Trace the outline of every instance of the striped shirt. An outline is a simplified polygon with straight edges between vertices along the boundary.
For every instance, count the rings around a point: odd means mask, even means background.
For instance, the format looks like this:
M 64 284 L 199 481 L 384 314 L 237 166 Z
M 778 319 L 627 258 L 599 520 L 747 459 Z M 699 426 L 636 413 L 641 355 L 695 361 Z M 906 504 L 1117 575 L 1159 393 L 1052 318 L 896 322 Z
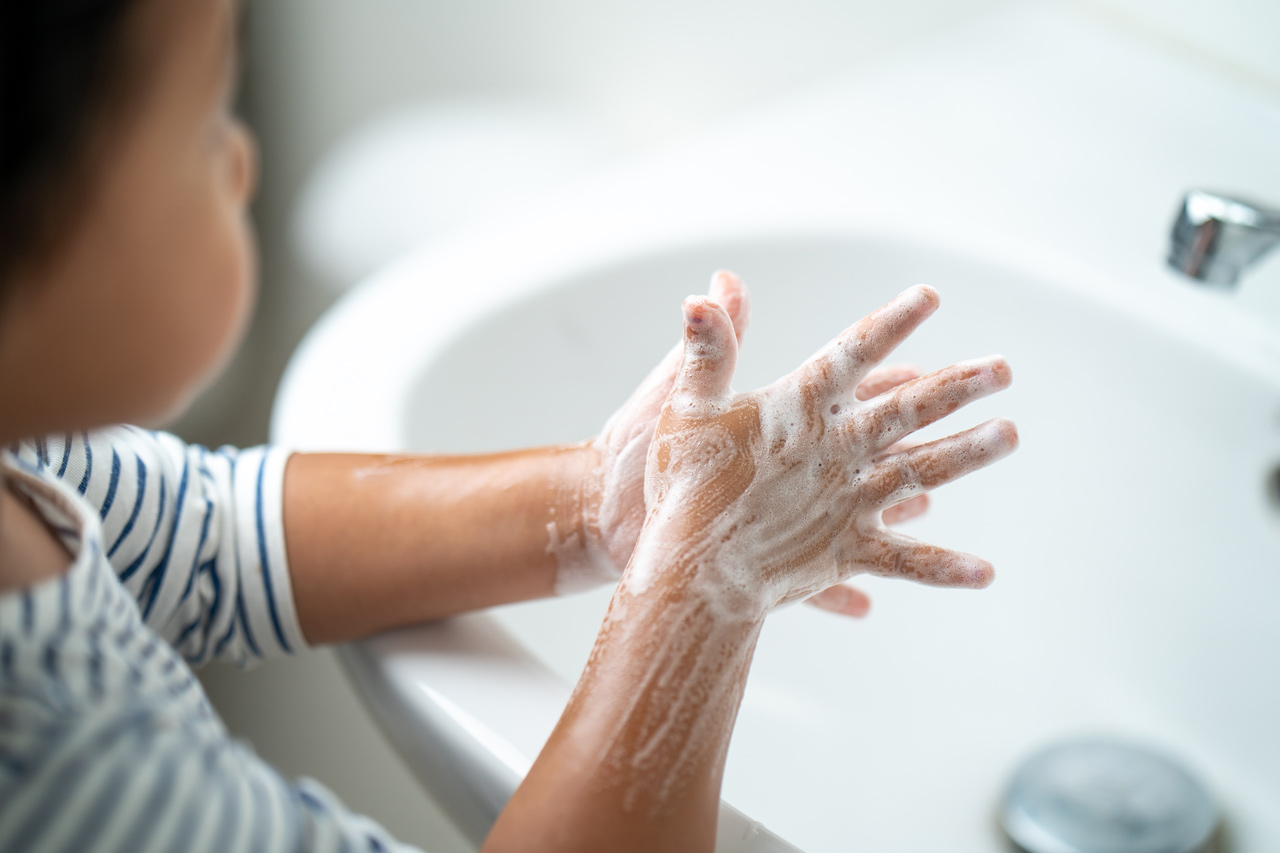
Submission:
M 162 433 L 121 427 L 18 444 L 0 454 L 0 467 L 9 486 L 27 496 L 73 557 L 65 576 L 0 596 L 0 851 L 379 851 L 404 850 L 374 822 L 347 811 L 327 789 L 312 780 L 288 781 L 226 732 L 190 668 L 218 658 L 244 666 L 306 648 L 291 596 L 281 514 L 285 452 L 271 448 L 207 450 Z

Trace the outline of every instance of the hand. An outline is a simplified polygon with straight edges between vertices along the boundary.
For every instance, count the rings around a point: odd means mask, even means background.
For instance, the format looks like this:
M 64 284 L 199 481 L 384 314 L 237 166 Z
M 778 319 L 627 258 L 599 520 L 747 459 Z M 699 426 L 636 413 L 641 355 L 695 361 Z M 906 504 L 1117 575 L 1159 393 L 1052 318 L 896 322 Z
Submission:
M 575 507 L 582 517 L 572 521 L 583 532 L 582 543 L 553 529 L 551 549 L 558 558 L 556 593 L 566 594 L 619 580 L 629 559 L 645 519 L 643 482 L 647 453 L 662 407 L 674 384 L 683 356 L 683 345 L 678 343 L 660 362 L 605 425 L 599 437 L 589 443 L 597 458 L 593 467 L 581 479 L 584 493 L 572 501 L 558 500 L 559 505 Z M 747 291 L 736 275 L 720 270 L 711 277 L 710 298 L 723 308 L 730 321 L 736 345 L 740 344 L 749 323 L 750 306 Z
M 711 850 L 725 757 L 765 612 L 777 604 L 810 596 L 861 570 L 949 585 L 983 586 L 991 580 L 991 567 L 981 560 L 913 542 L 884 530 L 884 511 L 1010 452 L 1017 440 L 1011 423 L 999 420 L 931 444 L 897 449 L 899 439 L 962 405 L 1009 384 L 1009 367 L 997 356 L 920 377 L 891 379 L 858 393 L 877 363 L 937 306 L 937 293 L 916 287 L 860 323 L 796 371 L 763 390 L 739 395 L 729 389 L 744 315 L 704 297 L 685 302 L 684 347 L 677 367 L 665 362 L 615 418 L 600 440 L 604 478 L 633 482 L 635 441 L 648 446 L 642 498 L 625 488 L 613 510 L 631 523 L 648 508 L 632 554 L 580 679 L 556 728 L 486 841 L 485 851 Z M 618 525 L 611 543 L 622 554 L 633 534 L 617 535 Z M 662 388 L 670 389 L 660 408 L 651 403 Z
M 574 535 L 552 530 L 552 548 L 559 560 L 556 591 L 562 595 L 619 580 L 628 562 L 645 521 L 644 482 L 647 454 L 662 408 L 674 385 L 684 356 L 685 345 L 679 341 L 608 421 L 599 436 L 590 443 L 599 460 L 583 479 L 584 494 L 571 501 L 558 500 L 559 505 L 576 507 L 583 518 L 574 522 L 584 542 L 574 542 Z M 730 319 L 736 344 L 740 346 L 750 321 L 750 294 L 736 274 L 722 270 L 713 274 L 709 290 L 710 299 L 722 308 Z M 921 374 L 914 366 L 892 365 L 874 369 L 857 389 L 858 399 L 869 399 Z M 840 585 L 809 599 L 818 607 L 847 615 L 860 616 L 866 613 L 870 601 L 857 589 Z M 927 497 L 923 495 L 888 510 L 885 523 L 895 523 L 921 514 L 927 506 Z
M 871 604 L 870 598 L 858 588 L 848 583 L 837 583 L 805 599 L 804 603 L 845 617 L 862 618 L 868 614 Z M 855 391 L 855 399 L 865 401 L 921 376 L 919 369 L 909 365 L 889 365 L 875 368 Z M 929 498 L 927 494 L 919 494 L 901 503 L 890 506 L 882 512 L 882 522 L 887 525 L 898 524 L 920 516 L 928 510 Z M 893 445 L 892 450 L 904 450 L 913 445 L 906 440 Z
M 624 584 L 639 592 L 653 579 L 647 576 L 657 566 L 714 584 L 733 607 L 764 611 L 785 602 L 806 598 L 860 572 L 904 577 L 939 586 L 984 587 L 994 577 L 991 565 L 979 558 L 921 543 L 885 529 L 882 512 L 999 459 L 1017 447 L 1016 427 L 1002 418 L 937 441 L 904 449 L 893 447 L 899 440 L 976 399 L 1009 386 L 1010 366 L 998 356 L 955 365 L 859 401 L 853 392 L 877 364 L 937 308 L 938 294 L 924 285 L 909 290 L 845 332 L 798 369 L 762 390 L 737 395 L 728 387 L 736 365 L 737 343 L 728 314 L 711 300 L 694 296 L 684 302 L 686 352 L 650 447 L 646 480 L 648 519 Z

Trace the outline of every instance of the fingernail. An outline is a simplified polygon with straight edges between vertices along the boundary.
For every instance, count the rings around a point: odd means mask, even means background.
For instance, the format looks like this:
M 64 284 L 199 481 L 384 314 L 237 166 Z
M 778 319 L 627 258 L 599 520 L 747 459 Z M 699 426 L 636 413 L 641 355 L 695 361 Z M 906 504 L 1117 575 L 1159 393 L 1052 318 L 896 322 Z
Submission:
M 696 297 L 690 297 L 686 298 L 682 305 L 683 316 L 687 324 L 694 325 L 699 325 L 703 323 L 704 319 L 701 306 Z
M 700 327 L 709 326 L 712 320 L 711 313 L 721 309 L 715 301 L 705 296 L 692 296 L 687 298 L 683 304 L 684 317 L 688 326 L 693 327 Z
M 990 585 L 994 578 L 994 568 L 987 561 L 972 555 L 962 554 L 957 556 L 950 574 L 952 584 L 961 588 L 982 589 Z
M 1002 387 L 1008 387 L 1012 380 L 1012 369 L 1003 355 L 988 355 L 987 360 L 991 367 L 993 373 L 999 381 Z
M 940 304 L 940 296 L 937 290 L 930 286 L 925 284 L 919 284 L 911 289 L 912 295 L 918 298 L 929 305 L 930 310 L 935 310 Z
M 1003 418 L 997 421 L 998 426 L 1007 445 L 1011 448 L 1016 448 L 1020 442 L 1020 436 L 1016 424 L 1011 420 Z

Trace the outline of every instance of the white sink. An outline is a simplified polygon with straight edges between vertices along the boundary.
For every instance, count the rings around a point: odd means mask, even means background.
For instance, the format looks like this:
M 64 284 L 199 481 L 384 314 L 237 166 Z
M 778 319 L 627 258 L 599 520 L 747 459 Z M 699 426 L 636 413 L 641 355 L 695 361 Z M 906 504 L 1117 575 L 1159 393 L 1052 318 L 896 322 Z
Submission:
M 1237 853 L 1280 850 L 1280 618 L 1280 340 L 1275 327 L 1220 296 L 1189 288 L 1160 266 L 1159 223 L 1148 212 L 1177 200 L 1133 196 L 1133 189 L 1199 180 L 1203 139 L 1181 150 L 1162 127 L 1093 112 L 1086 91 L 1057 102 L 1030 98 L 1018 81 L 1080 76 L 1077 69 L 1041 68 L 1034 38 L 1100 61 L 1129 50 L 1087 23 L 1045 8 L 935 46 L 926 63 L 944 53 L 958 91 L 993 85 L 985 126 L 1015 121 L 1041 127 L 1029 103 L 1103 147 L 1164 143 L 1160 157 L 1114 165 L 1090 157 L 1088 180 L 1111 167 L 1117 195 L 1092 212 L 1083 197 L 1026 192 L 1019 165 L 984 159 L 950 185 L 870 178 L 855 133 L 811 145 L 799 135 L 738 129 L 731 157 L 712 140 L 537 211 L 521 211 L 423 251 L 358 288 L 317 327 L 294 360 L 277 404 L 274 439 L 303 448 L 471 452 L 581 439 L 592 434 L 678 335 L 680 298 L 703 289 L 714 268 L 734 268 L 753 290 L 754 318 L 734 384 L 743 389 L 772 381 L 841 329 L 910 284 L 927 281 L 942 293 L 943 308 L 894 356 L 928 369 L 998 351 L 1014 365 L 1014 388 L 959 412 L 952 429 L 1004 414 L 1017 420 L 1023 445 L 1012 458 L 937 492 L 932 511 L 906 531 L 993 560 L 997 583 L 977 594 L 865 579 L 875 603 L 869 619 L 855 623 L 799 606 L 772 615 L 760 643 L 730 754 L 723 795 L 743 813 L 724 812 L 720 850 L 992 852 L 1003 848 L 994 816 L 1003 785 L 1018 761 L 1054 737 L 1087 732 L 1121 734 L 1160 747 L 1192 768 L 1219 800 Z M 371 710 L 424 782 L 469 836 L 479 839 L 542 744 L 585 658 L 609 596 L 607 589 L 575 598 L 527 604 L 388 635 L 347 648 L 343 658 Z M 896 160 L 886 139 L 919 118 L 884 96 L 908 85 L 920 66 L 907 64 L 852 95 L 816 97 L 781 112 L 796 128 L 805 114 L 829 129 L 832 106 L 859 104 L 859 123 L 878 129 L 876 170 L 912 175 L 919 139 Z M 1107 97 L 1162 63 L 1134 46 L 1128 76 L 1108 83 Z M 1260 101 L 1255 116 L 1237 108 L 1241 127 L 1280 127 L 1280 110 Z M 938 173 L 964 140 L 940 140 L 928 167 Z M 1225 132 L 1214 160 L 1242 166 Z M 985 181 L 999 190 L 965 207 L 966 192 Z M 1276 165 L 1258 164 L 1264 185 L 1280 190 Z M 993 60 L 993 33 L 1019 48 Z
M 930 282 L 943 293 L 944 307 L 898 354 L 928 369 L 998 349 L 1015 365 L 1015 388 L 964 410 L 956 427 L 1004 413 L 1018 421 L 1024 444 L 1013 458 L 937 493 L 931 514 L 911 526 L 915 536 L 992 558 L 1000 574 L 994 586 L 980 593 L 946 591 L 866 579 L 876 607 L 865 623 L 848 622 L 802 607 L 771 616 L 761 641 L 730 754 L 724 796 L 746 813 L 810 853 L 856 849 L 998 850 L 992 811 L 1016 762 L 1050 738 L 1085 731 L 1120 732 L 1162 745 L 1197 768 L 1224 800 L 1240 828 L 1280 845 L 1280 789 L 1280 682 L 1265 676 L 1280 639 L 1273 603 L 1280 600 L 1280 510 L 1267 500 L 1280 412 L 1280 362 L 1262 348 L 1253 361 L 1206 346 L 1214 337 L 1246 335 L 1228 312 L 1196 318 L 1201 332 L 1192 340 L 1043 278 L 922 245 L 854 236 L 764 239 L 652 253 L 610 266 L 566 271 L 562 281 L 500 306 L 468 323 L 413 372 L 400 410 L 363 415 L 401 420 L 405 449 L 439 452 L 486 451 L 591 435 L 679 332 L 678 302 L 720 264 L 737 269 L 752 286 L 756 317 L 739 367 L 738 386 L 755 387 L 779 376 L 847 324 L 917 279 Z M 437 691 L 424 702 L 488 744 L 501 765 L 522 771 L 553 723 L 559 694 L 535 672 L 512 676 L 513 649 L 473 661 L 453 643 L 480 624 L 406 631 L 365 644 L 350 657 L 369 690 Z M 605 592 L 500 609 L 492 618 L 569 685 L 583 664 L 609 595 Z M 436 789 L 468 771 L 426 754 L 419 769 Z M 551 703 L 530 722 L 530 701 Z M 538 693 L 522 699 L 521 676 Z

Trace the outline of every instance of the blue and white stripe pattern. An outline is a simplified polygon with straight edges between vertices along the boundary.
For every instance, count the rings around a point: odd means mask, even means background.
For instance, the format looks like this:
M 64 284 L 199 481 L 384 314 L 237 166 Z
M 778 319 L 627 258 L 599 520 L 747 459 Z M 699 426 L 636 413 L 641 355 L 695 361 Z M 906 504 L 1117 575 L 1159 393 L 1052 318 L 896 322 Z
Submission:
M 0 596 L 0 851 L 403 851 L 376 823 L 347 811 L 324 787 L 310 780 L 290 783 L 227 733 L 188 666 L 219 658 L 243 664 L 305 648 L 292 601 L 280 515 L 285 452 L 269 449 L 208 451 L 163 434 L 125 427 L 27 443 L 0 454 L 7 485 L 28 496 L 74 558 L 66 576 Z
M 286 452 L 263 448 L 210 450 L 183 442 L 171 435 L 124 426 L 95 432 L 52 437 L 20 444 L 15 455 L 20 466 L 73 487 L 99 512 L 104 552 L 119 578 L 137 602 L 144 621 L 196 667 L 212 659 L 228 659 L 245 666 L 269 656 L 306 648 L 292 604 L 281 522 L 281 496 Z

